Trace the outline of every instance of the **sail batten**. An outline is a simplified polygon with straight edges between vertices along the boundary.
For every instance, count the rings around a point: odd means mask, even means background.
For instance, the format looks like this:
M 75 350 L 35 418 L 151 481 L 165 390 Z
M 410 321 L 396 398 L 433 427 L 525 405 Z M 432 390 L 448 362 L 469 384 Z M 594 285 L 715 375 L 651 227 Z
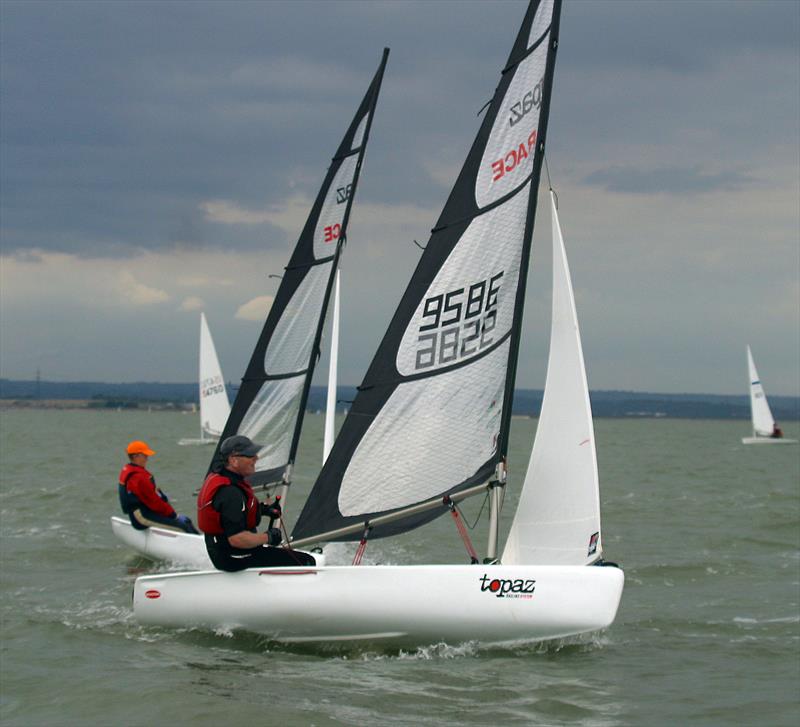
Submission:
M 276 478 L 276 473 L 284 472 L 295 459 L 311 380 L 316 365 L 327 308 L 345 240 L 349 218 L 389 51 L 385 49 L 377 71 L 326 172 L 324 180 L 289 261 L 255 347 L 221 439 L 240 433 L 262 444 L 255 475 L 251 479 L 252 484 L 263 484 Z M 218 456 L 216 451 L 211 466 Z
M 527 270 L 555 56 L 560 0 L 534 0 L 529 6 L 496 89 L 463 166 L 386 333 L 365 376 L 349 414 L 295 527 L 293 537 L 302 538 L 347 527 L 380 514 L 387 517 L 386 524 L 373 528 L 370 538 L 382 537 L 414 528 L 440 514 L 427 512 L 395 520 L 390 513 L 408 511 L 421 502 L 453 494 L 487 481 L 505 456 Z M 530 42 L 534 23 L 539 23 L 534 41 Z

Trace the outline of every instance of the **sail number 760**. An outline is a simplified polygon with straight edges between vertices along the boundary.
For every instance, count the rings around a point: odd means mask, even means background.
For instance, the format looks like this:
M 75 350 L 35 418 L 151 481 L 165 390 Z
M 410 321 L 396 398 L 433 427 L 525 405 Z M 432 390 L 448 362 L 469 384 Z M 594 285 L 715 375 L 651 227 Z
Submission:
M 494 342 L 493 332 L 496 325 L 498 298 L 504 272 L 501 271 L 488 279 L 425 299 L 423 306 L 422 323 L 419 328 L 418 345 L 415 364 L 417 370 L 429 368 L 433 366 L 454 363 L 479 351 Z

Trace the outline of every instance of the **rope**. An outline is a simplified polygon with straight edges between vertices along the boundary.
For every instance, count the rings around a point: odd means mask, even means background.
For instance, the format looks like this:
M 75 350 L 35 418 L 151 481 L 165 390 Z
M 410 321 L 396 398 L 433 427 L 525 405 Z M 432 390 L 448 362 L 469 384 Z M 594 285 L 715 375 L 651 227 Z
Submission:
M 367 525 L 360 541 L 353 560 L 352 565 L 356 566 L 360 565 L 366 548 L 369 533 L 372 529 L 370 525 Z
M 479 563 L 478 555 L 472 544 L 462 518 L 461 518 L 455 505 L 449 497 L 445 496 L 443 499 L 444 504 L 449 508 L 457 528 L 471 559 L 471 563 L 475 564 Z

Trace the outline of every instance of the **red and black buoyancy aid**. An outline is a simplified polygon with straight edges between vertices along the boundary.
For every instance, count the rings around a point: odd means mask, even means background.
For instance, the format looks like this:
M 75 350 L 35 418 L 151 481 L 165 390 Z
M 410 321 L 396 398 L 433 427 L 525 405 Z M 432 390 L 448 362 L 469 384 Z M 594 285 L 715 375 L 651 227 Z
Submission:
M 124 513 L 128 515 L 141 506 L 139 498 L 134 494 L 128 491 L 127 487 L 128 481 L 133 474 L 142 469 L 142 468 L 130 463 L 123 466 L 119 476 L 119 485 L 118 490 L 121 508 Z
M 198 527 L 204 533 L 211 535 L 220 535 L 224 534 L 221 522 L 220 514 L 213 506 L 212 501 L 217 491 L 221 488 L 227 486 L 233 486 L 239 489 L 246 497 L 246 503 L 245 508 L 247 529 L 252 530 L 257 526 L 260 519 L 260 506 L 252 488 L 246 480 L 238 478 L 234 479 L 224 475 L 211 472 L 207 477 L 202 486 L 198 495 Z

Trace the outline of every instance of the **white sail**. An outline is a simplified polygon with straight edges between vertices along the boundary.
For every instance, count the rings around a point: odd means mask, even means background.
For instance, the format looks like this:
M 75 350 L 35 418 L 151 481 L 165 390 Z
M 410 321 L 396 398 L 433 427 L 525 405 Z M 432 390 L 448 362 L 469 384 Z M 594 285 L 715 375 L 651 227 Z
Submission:
M 502 558 L 504 564 L 539 564 L 584 565 L 597 560 L 601 556 L 599 486 L 591 409 L 576 310 L 566 254 L 553 195 L 551 191 L 553 253 L 552 327 L 546 386 L 533 449 L 523 488 Z
M 201 313 L 200 340 L 199 387 L 201 426 L 202 433 L 215 437 L 219 437 L 224 427 L 230 412 L 230 406 L 221 369 L 215 348 L 204 313 Z
M 323 451 L 322 461 L 325 462 L 333 445 L 335 430 L 335 416 L 337 391 L 338 357 L 340 294 L 340 272 L 337 268 L 334 284 L 329 366 L 328 385 L 324 430 Z
M 755 436 L 772 436 L 775 424 L 765 393 L 757 372 L 749 345 L 747 345 L 747 352 L 750 398 L 753 432 Z

